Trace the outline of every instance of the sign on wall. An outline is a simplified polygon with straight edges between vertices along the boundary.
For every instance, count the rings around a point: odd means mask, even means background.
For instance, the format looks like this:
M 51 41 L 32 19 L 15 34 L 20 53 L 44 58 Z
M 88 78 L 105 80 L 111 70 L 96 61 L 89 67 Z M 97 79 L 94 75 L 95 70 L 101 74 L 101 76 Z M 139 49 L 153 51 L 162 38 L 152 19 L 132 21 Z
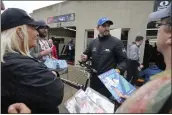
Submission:
M 48 24 L 52 23 L 56 23 L 65 22 L 74 21 L 75 19 L 75 13 L 70 13 L 72 14 L 68 14 L 57 16 L 49 17 L 47 18 L 47 22 Z
M 167 8 L 170 3 L 171 0 L 155 0 L 154 8 L 154 12 L 157 11 L 163 10 L 163 9 Z

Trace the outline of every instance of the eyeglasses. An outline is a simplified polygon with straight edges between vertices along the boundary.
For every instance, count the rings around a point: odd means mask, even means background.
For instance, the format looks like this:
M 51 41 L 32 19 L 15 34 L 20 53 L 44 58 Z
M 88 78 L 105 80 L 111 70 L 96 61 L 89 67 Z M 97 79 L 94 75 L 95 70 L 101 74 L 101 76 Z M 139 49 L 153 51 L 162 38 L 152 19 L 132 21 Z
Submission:
M 159 28 L 164 25 L 165 26 L 170 26 L 172 25 L 167 23 L 167 24 L 160 23 L 156 23 L 155 27 Z

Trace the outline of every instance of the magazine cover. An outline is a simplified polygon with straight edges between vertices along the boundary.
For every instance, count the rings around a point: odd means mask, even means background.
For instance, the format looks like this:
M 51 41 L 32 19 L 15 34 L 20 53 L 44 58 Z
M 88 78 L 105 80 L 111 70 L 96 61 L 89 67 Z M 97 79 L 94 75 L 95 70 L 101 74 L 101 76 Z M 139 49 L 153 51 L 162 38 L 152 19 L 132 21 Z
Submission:
M 83 90 L 79 90 L 71 99 L 67 100 L 67 103 L 66 101 L 65 106 L 69 112 L 70 113 L 106 113 L 105 110 L 104 110 L 100 107 L 95 104 L 85 93 Z
M 107 98 L 96 91 L 89 87 L 88 87 L 85 92 L 88 97 L 97 105 L 102 108 L 107 112 L 105 113 L 114 113 L 114 107 L 115 107 L 113 103 L 110 102 Z
M 127 95 L 129 96 L 132 92 L 136 90 L 136 88 L 128 82 L 125 78 L 115 71 L 115 69 L 112 69 L 98 76 L 99 78 L 106 87 L 111 93 L 115 100 L 116 100 L 120 103 L 124 101 L 124 99 L 118 96 L 121 95 Z

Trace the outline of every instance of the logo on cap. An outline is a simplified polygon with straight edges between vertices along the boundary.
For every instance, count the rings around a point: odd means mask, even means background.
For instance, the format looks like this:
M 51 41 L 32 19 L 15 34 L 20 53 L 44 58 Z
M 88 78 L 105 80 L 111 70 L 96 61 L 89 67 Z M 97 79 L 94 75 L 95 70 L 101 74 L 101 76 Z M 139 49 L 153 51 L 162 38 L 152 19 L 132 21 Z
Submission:
M 162 10 L 167 8 L 170 3 L 169 1 L 163 1 L 159 3 L 161 4 L 160 5 L 157 10 L 158 11 Z

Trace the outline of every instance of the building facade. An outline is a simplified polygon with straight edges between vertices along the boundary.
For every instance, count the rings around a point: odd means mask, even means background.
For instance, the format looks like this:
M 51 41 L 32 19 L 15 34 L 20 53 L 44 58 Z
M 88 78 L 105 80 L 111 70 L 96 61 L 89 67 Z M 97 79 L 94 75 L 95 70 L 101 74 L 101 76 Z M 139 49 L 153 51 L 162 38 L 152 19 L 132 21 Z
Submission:
M 98 35 L 97 34 L 96 29 L 96 25 L 99 18 L 103 17 L 107 17 L 112 20 L 115 24 L 111 27 L 114 28 L 120 28 L 123 30 L 128 30 L 127 37 L 127 44 L 131 44 L 135 39 L 136 35 L 141 35 L 146 38 L 146 32 L 148 20 L 148 16 L 154 9 L 154 2 L 156 1 L 67 1 L 60 3 L 46 7 L 36 10 L 35 10 L 30 14 L 34 19 L 39 20 L 41 19 L 47 21 L 52 30 L 50 31 L 50 35 L 64 36 L 68 37 L 68 35 L 72 36 L 72 38 L 75 38 L 75 63 L 77 63 L 77 60 L 80 60 L 80 56 L 83 51 L 85 50 L 88 38 L 85 34 L 89 31 L 94 31 L 94 36 Z M 60 32 L 59 27 L 63 27 L 65 28 L 70 27 L 77 31 L 75 33 L 69 32 L 69 29 L 62 34 L 58 35 Z M 140 57 L 141 62 L 143 61 L 144 49 L 144 43 L 141 48 L 141 59 Z M 54 16 L 58 20 L 52 21 Z M 66 17 L 70 17 L 70 19 L 68 18 L 64 18 Z M 62 16 L 61 18 L 57 16 Z

